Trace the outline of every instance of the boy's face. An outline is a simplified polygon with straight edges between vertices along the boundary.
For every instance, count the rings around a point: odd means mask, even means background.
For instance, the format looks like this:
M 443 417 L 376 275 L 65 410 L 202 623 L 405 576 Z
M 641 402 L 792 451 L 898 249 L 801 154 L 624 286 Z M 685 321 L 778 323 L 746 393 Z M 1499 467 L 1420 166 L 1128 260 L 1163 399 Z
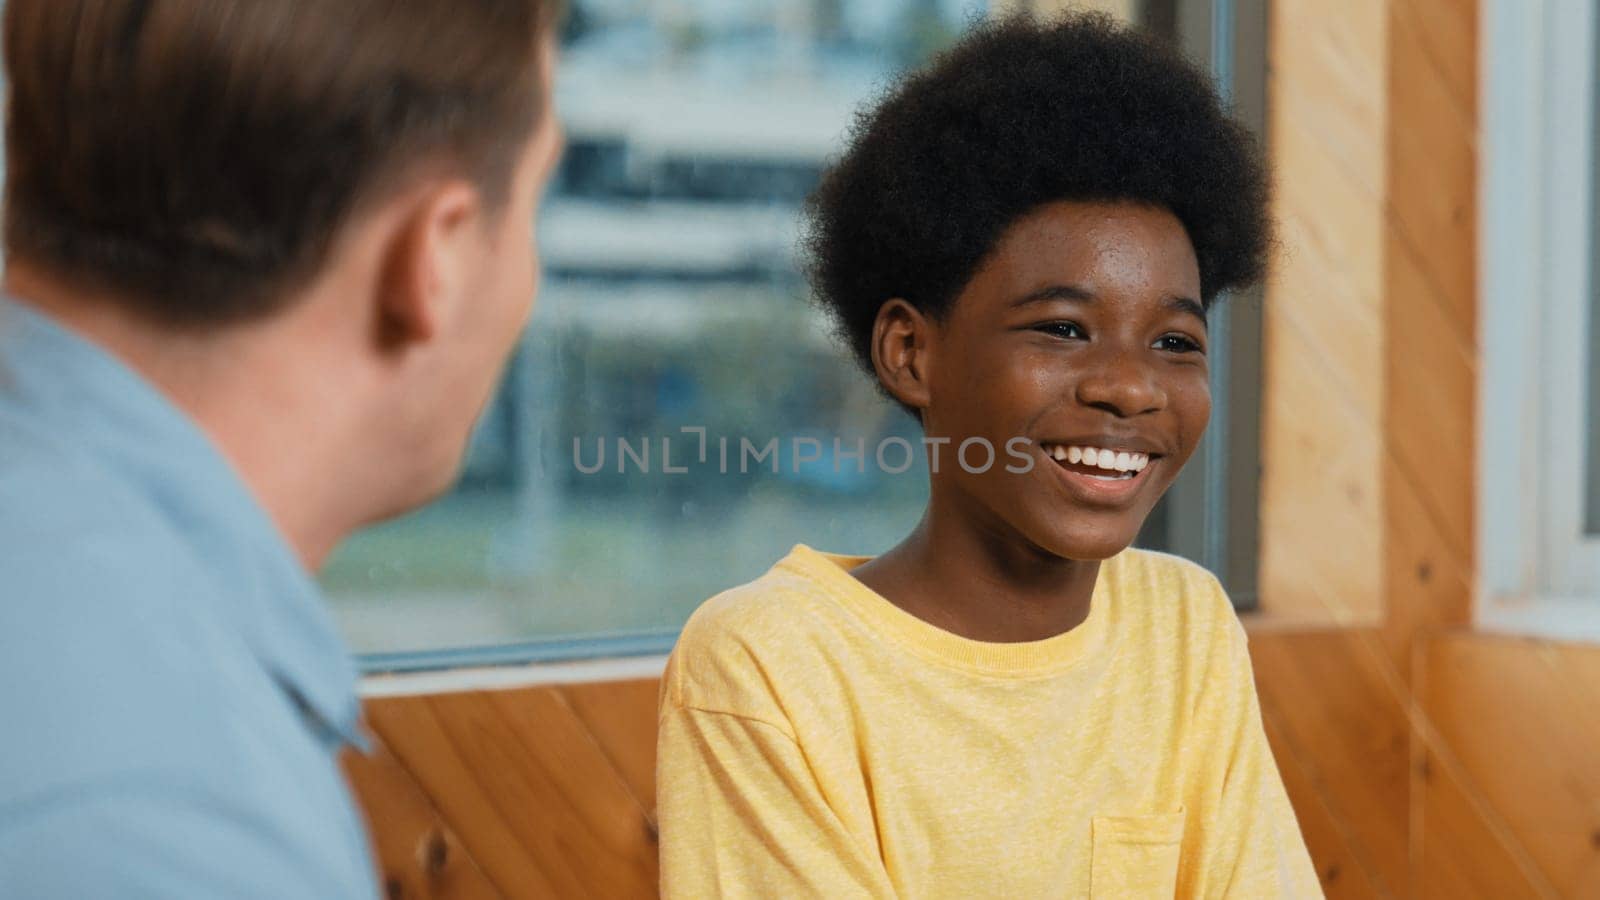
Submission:
M 1182 224 L 1168 211 L 1140 205 L 1064 202 L 1044 206 L 1013 224 L 930 335 L 924 428 L 930 437 L 949 437 L 933 490 L 996 536 L 1015 535 L 1054 557 L 1106 559 L 1131 545 L 1147 515 L 1192 453 L 1205 430 L 1210 411 L 1206 324 L 1201 312 L 1199 273 L 1193 247 Z M 969 437 L 985 437 L 998 451 L 998 463 L 977 475 L 962 469 L 951 452 Z M 1033 470 L 1020 474 L 1006 471 L 1006 441 L 1026 437 Z M 1114 468 L 1071 461 L 1074 449 L 1128 453 L 1129 457 L 1107 460 Z M 968 458 L 980 469 L 983 456 L 976 448 Z

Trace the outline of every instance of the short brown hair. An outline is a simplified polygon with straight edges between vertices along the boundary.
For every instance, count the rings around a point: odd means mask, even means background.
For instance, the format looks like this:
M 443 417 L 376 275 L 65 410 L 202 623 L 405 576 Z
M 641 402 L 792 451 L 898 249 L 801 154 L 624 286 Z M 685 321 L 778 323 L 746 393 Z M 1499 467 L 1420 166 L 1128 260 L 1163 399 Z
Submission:
M 168 326 L 220 326 L 267 315 L 321 268 L 338 229 L 364 204 L 386 195 L 426 166 L 445 166 L 473 180 L 494 202 L 502 199 L 544 102 L 540 60 L 559 11 L 556 0 L 8 0 L 3 41 L 9 87 L 4 241 L 7 252 L 78 284 L 106 290 Z

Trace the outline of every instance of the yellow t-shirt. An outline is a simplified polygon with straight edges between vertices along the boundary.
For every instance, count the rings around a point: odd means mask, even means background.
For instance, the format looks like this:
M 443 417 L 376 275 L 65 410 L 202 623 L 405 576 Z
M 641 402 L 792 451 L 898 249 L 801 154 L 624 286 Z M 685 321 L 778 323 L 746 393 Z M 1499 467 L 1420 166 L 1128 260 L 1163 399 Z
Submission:
M 1315 897 L 1323 896 L 1264 736 L 1242 629 L 1219 583 L 1202 568 L 1174 557 L 1130 549 L 1102 565 L 1087 620 L 1069 632 L 1038 642 L 1003 644 L 966 640 L 906 613 L 853 578 L 847 569 L 865 560 L 827 556 L 801 545 L 760 579 L 709 600 L 692 616 L 672 656 L 662 686 L 658 778 L 663 893 L 668 897 L 984 898 Z

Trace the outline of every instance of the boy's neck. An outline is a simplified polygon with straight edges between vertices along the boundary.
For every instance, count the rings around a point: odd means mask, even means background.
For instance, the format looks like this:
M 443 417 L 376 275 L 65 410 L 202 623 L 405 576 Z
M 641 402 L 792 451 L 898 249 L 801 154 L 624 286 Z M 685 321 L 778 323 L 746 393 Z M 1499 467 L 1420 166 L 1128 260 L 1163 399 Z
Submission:
M 1016 535 L 974 520 L 966 511 L 944 509 L 934 500 L 916 529 L 894 549 L 852 571 L 856 578 L 900 608 L 937 627 L 972 640 L 1009 643 L 1042 640 L 1070 631 L 1086 619 L 1100 564 L 1098 560 L 1069 560 L 1047 554 Z

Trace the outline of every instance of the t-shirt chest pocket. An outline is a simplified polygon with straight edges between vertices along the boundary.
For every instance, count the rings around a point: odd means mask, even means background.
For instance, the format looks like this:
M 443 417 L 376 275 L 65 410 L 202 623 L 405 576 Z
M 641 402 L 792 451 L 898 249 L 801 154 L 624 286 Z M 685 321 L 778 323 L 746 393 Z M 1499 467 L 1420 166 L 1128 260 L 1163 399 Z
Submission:
M 1136 816 L 1097 816 L 1092 819 L 1090 900 L 1171 900 L 1176 894 L 1180 849 L 1185 823 L 1185 814 L 1181 810 L 1177 813 Z

